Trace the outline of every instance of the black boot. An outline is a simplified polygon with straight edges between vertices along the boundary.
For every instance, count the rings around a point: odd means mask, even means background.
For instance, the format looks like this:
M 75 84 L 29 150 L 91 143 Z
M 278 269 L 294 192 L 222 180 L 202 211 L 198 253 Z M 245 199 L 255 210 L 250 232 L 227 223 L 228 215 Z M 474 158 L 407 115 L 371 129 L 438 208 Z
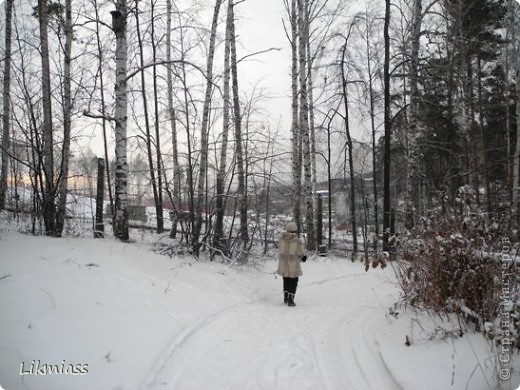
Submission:
M 292 307 L 296 306 L 294 300 L 294 298 L 295 294 L 289 293 L 288 296 L 288 306 Z
M 290 287 L 290 279 L 287 277 L 283 277 L 283 282 L 284 300 L 284 304 L 287 304 L 288 302 L 288 295 L 291 290 Z

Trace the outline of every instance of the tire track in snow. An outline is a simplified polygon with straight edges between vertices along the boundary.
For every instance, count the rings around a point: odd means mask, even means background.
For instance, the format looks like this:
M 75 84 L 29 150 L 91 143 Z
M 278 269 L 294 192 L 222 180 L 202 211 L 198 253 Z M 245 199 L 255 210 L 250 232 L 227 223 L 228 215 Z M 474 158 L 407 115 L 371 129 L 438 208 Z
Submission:
M 306 296 L 296 308 L 289 309 L 279 303 L 278 299 L 270 294 L 257 300 L 227 307 L 203 318 L 198 323 L 184 327 L 162 354 L 146 383 L 147 389 L 198 389 L 203 384 L 205 389 L 232 388 L 238 384 L 241 389 L 286 389 L 290 388 L 307 389 L 339 389 L 350 388 L 358 390 L 387 389 L 401 389 L 380 355 L 372 329 L 367 326 L 374 315 L 383 315 L 380 307 L 366 306 L 374 303 L 373 288 L 367 291 L 367 302 L 355 302 L 348 297 L 358 288 L 366 288 L 366 282 L 381 284 L 381 278 L 371 276 L 367 280 L 366 273 L 340 276 L 302 284 Z M 346 280 L 350 280 L 349 284 L 340 284 Z M 255 365 L 248 365 L 247 361 L 252 361 Z M 233 369 L 239 367 L 239 372 Z
M 371 323 L 379 316 L 384 315 L 385 306 L 379 306 L 373 305 L 376 301 L 374 295 L 382 280 L 374 277 L 368 284 L 361 278 L 352 279 L 356 285 L 342 291 L 344 294 L 353 288 L 364 288 L 368 290 L 364 296 L 364 300 L 360 302 L 347 298 L 335 305 L 337 314 L 321 331 L 325 338 L 325 346 L 322 350 L 323 354 L 319 360 L 320 364 L 325 365 L 330 371 L 334 373 L 334 377 L 327 380 L 327 389 L 384 390 L 398 390 L 402 389 L 385 363 L 379 349 Z M 360 287 L 357 282 L 361 282 L 365 285 Z M 335 281 L 340 279 L 335 277 Z
M 222 309 L 206 317 L 205 317 L 194 325 L 188 325 L 182 328 L 182 330 L 175 336 L 173 340 L 160 356 L 158 360 L 154 365 L 155 368 L 149 377 L 146 384 L 146 388 L 155 388 L 159 376 L 166 370 L 168 363 L 172 361 L 175 356 L 186 343 L 199 332 L 210 325 L 220 317 L 226 315 L 226 313 L 241 305 L 246 305 L 242 304 L 236 305 Z

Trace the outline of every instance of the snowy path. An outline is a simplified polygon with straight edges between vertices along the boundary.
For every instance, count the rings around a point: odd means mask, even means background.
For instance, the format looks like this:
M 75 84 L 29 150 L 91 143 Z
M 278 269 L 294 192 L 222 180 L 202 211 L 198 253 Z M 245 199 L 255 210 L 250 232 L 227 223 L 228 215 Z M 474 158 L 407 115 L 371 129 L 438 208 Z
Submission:
M 187 328 L 177 336 L 159 359 L 144 388 L 153 389 L 295 389 L 401 389 L 386 367 L 379 353 L 370 323 L 374 316 L 381 317 L 392 300 L 386 296 L 378 303 L 376 290 L 385 283 L 383 277 L 374 272 L 343 276 L 307 283 L 301 278 L 295 308 L 288 308 L 281 303 L 281 293 L 272 293 L 247 303 L 236 305 L 209 315 L 197 324 Z M 360 289 L 367 293 L 359 294 Z M 388 291 L 387 285 L 382 291 Z

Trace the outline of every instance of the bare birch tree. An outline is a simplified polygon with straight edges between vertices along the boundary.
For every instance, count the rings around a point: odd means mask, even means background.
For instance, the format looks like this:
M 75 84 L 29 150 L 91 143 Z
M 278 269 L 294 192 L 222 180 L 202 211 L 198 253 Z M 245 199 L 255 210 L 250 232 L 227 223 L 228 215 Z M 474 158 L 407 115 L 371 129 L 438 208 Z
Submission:
M 405 200 L 405 225 L 409 230 L 415 225 L 414 210 L 414 182 L 416 179 L 416 171 L 419 160 L 417 154 L 419 153 L 417 143 L 418 130 L 419 100 L 419 55 L 420 43 L 422 20 L 423 16 L 422 11 L 422 0 L 414 0 L 412 10 L 412 22 L 410 35 L 411 47 L 409 73 L 410 97 L 409 122 L 407 153 L 407 176 Z
M 72 51 L 73 34 L 72 13 L 72 0 L 65 0 L 65 8 L 64 31 L 65 35 L 64 56 L 63 94 L 63 143 L 61 161 L 60 177 L 59 182 L 59 195 L 56 218 L 57 218 L 57 234 L 61 236 L 63 231 L 66 214 L 66 210 L 68 187 L 69 165 L 71 138 L 71 117 L 72 107 L 71 84 L 71 73 Z
M 341 51 L 340 69 L 341 77 L 341 88 L 344 107 L 344 119 L 346 139 L 347 141 L 345 146 L 348 150 L 349 175 L 350 177 L 350 219 L 352 231 L 353 247 L 353 254 L 358 253 L 357 236 L 356 200 L 356 182 L 354 166 L 353 151 L 353 143 L 350 128 L 349 113 L 348 82 L 347 75 L 345 71 L 346 63 L 346 57 L 348 40 L 350 33 L 355 21 L 351 24 L 348 36 L 345 37 L 345 41 Z
M 299 124 L 302 141 L 304 176 L 305 199 L 306 205 L 306 222 L 307 244 L 307 249 L 312 250 L 316 250 L 316 241 L 314 225 L 314 198 L 312 182 L 311 149 L 311 142 L 309 130 L 309 107 L 307 97 L 307 58 L 306 54 L 308 35 L 308 12 L 306 12 L 308 5 L 307 0 L 298 0 L 298 40 L 300 95 L 299 120 Z
M 105 75 L 103 65 L 105 57 L 102 42 L 101 32 L 99 20 L 100 20 L 98 7 L 99 7 L 97 0 L 92 0 L 95 14 L 94 14 L 96 22 L 95 25 L 96 50 L 97 58 L 97 69 L 99 80 L 99 84 L 101 120 L 103 142 L 103 146 L 105 162 L 107 187 L 108 191 L 110 206 L 110 212 L 114 214 L 114 204 L 112 184 L 108 152 L 108 139 L 107 132 L 108 124 L 105 91 Z
M 364 35 L 366 59 L 366 63 L 367 91 L 369 103 L 369 111 L 371 135 L 372 157 L 372 189 L 374 204 L 374 211 L 375 239 L 373 245 L 377 250 L 379 234 L 379 215 L 378 194 L 377 185 L 378 187 L 377 163 L 376 154 L 377 150 L 375 117 L 376 117 L 375 107 L 376 105 L 376 93 L 374 84 L 376 79 L 377 71 L 378 71 L 372 44 L 371 39 L 373 35 L 374 24 L 377 18 L 369 14 L 368 9 L 365 12 L 365 28 Z
M 8 186 L 10 140 L 11 136 L 10 127 L 10 111 L 11 69 L 11 40 L 12 22 L 13 6 L 14 0 L 5 0 L 5 27 L 4 64 L 3 87 L 3 102 L 2 125 L 2 132 L 1 151 L 2 157 L 0 171 L 0 210 L 6 207 L 6 198 Z
M 163 229 L 162 206 L 162 202 L 160 199 L 157 180 L 160 178 L 159 170 L 156 175 L 154 164 L 154 155 L 152 145 L 153 141 L 151 132 L 150 117 L 148 107 L 148 102 L 146 82 L 145 71 L 144 52 L 145 48 L 143 42 L 143 38 L 141 33 L 139 13 L 140 13 L 139 4 L 137 1 L 135 14 L 136 22 L 137 37 L 139 49 L 140 72 L 141 80 L 141 92 L 143 104 L 145 127 L 145 139 L 150 177 L 156 213 L 157 219 L 157 223 L 156 227 L 157 233 L 162 233 Z M 154 61 L 154 69 L 156 67 Z M 157 144 L 157 139 L 155 141 Z
M 45 185 L 43 194 L 43 216 L 46 235 L 56 235 L 56 209 L 55 205 L 56 191 L 54 176 L 54 142 L 53 138 L 52 105 L 49 52 L 48 28 L 49 22 L 48 6 L 46 0 L 38 0 L 38 13 L 40 37 L 40 52 L 42 67 L 42 96 L 43 118 L 43 150 L 44 160 L 43 164 L 44 178 Z
M 234 9 L 233 0 L 229 0 L 231 4 L 229 8 L 230 15 L 230 30 L 229 32 L 231 41 L 230 50 L 230 54 L 232 81 L 233 101 L 234 126 L 235 132 L 236 166 L 238 183 L 237 194 L 240 213 L 240 237 L 245 248 L 249 239 L 247 225 L 247 198 L 246 177 L 243 147 L 242 126 L 242 119 L 240 105 L 239 94 L 238 77 L 235 28 L 234 17 Z
M 384 60 L 383 71 L 384 93 L 384 155 L 383 159 L 384 163 L 384 178 L 383 201 L 383 251 L 389 251 L 389 244 L 391 212 L 390 176 L 391 162 L 391 138 L 392 134 L 390 90 L 390 35 L 389 37 L 391 0 L 385 0 L 385 6 L 384 27 L 383 31 L 384 37 Z
M 152 68 L 153 82 L 154 110 L 155 145 L 155 149 L 157 173 L 157 199 L 156 208 L 157 228 L 157 232 L 160 233 L 164 231 L 163 200 L 163 184 L 162 180 L 163 176 L 163 165 L 161 148 L 160 125 L 158 88 L 159 79 L 157 69 L 158 65 L 157 64 L 158 60 L 157 51 L 158 44 L 156 34 L 156 29 L 155 27 L 156 21 L 155 17 L 156 13 L 155 9 L 156 5 L 155 1 L 151 1 L 151 32 L 152 60 L 153 64 Z
M 209 115 L 213 85 L 213 66 L 215 50 L 215 44 L 219 13 L 223 0 L 216 0 L 213 14 L 207 60 L 206 69 L 206 86 L 202 118 L 200 148 L 200 155 L 199 174 L 197 186 L 197 196 L 195 208 L 195 217 L 194 230 L 192 236 L 192 248 L 194 255 L 198 256 L 200 251 L 200 244 L 199 240 L 203 221 L 204 204 L 205 194 L 206 173 L 208 160 L 207 152 L 208 146 Z
M 230 116 L 230 82 L 231 66 L 230 62 L 231 44 L 231 28 L 233 13 L 232 9 L 233 5 L 232 1 L 228 1 L 228 6 L 226 24 L 224 55 L 223 93 L 223 123 L 220 158 L 216 182 L 216 217 L 213 244 L 214 248 L 222 252 L 226 252 L 226 245 L 223 243 L 224 233 L 223 221 L 225 212 L 225 180 L 227 165 L 227 151 L 229 134 Z
M 301 179 L 302 169 L 301 138 L 301 131 L 299 123 L 298 85 L 298 13 L 297 0 L 291 0 L 291 4 L 286 0 L 284 3 L 289 19 L 291 33 L 288 37 L 291 47 L 291 107 L 292 111 L 291 132 L 291 138 L 292 152 L 291 156 L 292 162 L 292 213 L 294 221 L 300 229 L 301 227 L 301 201 L 302 183 Z
M 172 137 L 171 141 L 172 145 L 173 173 L 173 185 L 172 198 L 174 210 L 173 213 L 172 228 L 170 236 L 174 239 L 176 235 L 178 212 L 181 206 L 180 197 L 180 168 L 179 163 L 176 118 L 176 114 L 173 102 L 173 97 L 174 93 L 173 88 L 173 66 L 171 62 L 172 60 L 172 45 L 171 41 L 172 29 L 172 0 L 167 0 L 166 7 L 167 7 L 166 42 L 167 77 L 167 89 L 168 111 Z
M 114 116 L 115 124 L 115 151 L 116 161 L 115 184 L 115 212 L 113 216 L 113 222 L 114 236 L 123 241 L 127 241 L 129 237 L 128 214 L 127 206 L 128 200 L 128 183 L 127 178 L 128 174 L 127 153 L 127 40 L 126 36 L 127 16 L 128 11 L 126 0 L 117 0 L 116 5 L 116 10 L 111 12 L 112 16 L 112 27 L 116 37 L 116 48 L 115 53 L 116 65 L 115 98 L 115 112 Z

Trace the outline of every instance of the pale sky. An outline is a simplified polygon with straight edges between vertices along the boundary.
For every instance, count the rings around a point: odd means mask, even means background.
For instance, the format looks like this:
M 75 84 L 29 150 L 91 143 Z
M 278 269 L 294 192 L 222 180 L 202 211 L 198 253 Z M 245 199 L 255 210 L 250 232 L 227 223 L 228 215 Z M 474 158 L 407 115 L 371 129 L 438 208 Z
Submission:
M 283 0 L 247 0 L 236 7 L 237 24 L 236 31 L 241 45 L 237 48 L 239 57 L 251 53 L 273 48 L 281 48 L 281 51 L 273 51 L 256 56 L 245 61 L 239 65 L 243 78 L 239 81 L 243 87 L 251 86 L 260 80 L 260 85 L 265 88 L 270 98 L 264 103 L 271 114 L 271 123 L 276 125 L 280 116 L 287 127 L 291 116 L 290 85 L 290 68 L 291 62 L 290 46 L 284 31 L 282 20 L 285 15 Z

